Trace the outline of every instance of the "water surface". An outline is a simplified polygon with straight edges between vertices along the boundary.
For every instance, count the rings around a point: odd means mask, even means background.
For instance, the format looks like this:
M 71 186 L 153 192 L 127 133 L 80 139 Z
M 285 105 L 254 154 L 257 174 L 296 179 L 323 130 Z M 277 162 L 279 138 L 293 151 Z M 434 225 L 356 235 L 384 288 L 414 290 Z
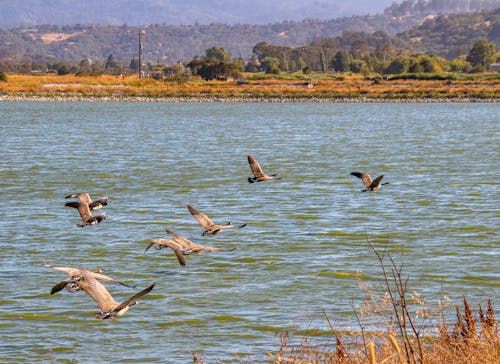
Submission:
M 433 306 L 444 297 L 453 305 L 466 294 L 473 305 L 500 302 L 499 235 L 499 194 L 500 136 L 498 104 L 306 104 L 60 103 L 1 102 L 0 219 L 0 361 L 10 362 L 148 362 L 191 363 L 191 350 L 204 355 L 206 362 L 263 362 L 266 350 L 277 350 L 281 330 L 324 328 L 323 311 L 340 327 L 357 328 L 353 308 L 363 304 L 365 283 L 380 288 L 381 269 L 367 242 L 391 252 L 409 278 L 409 291 L 417 291 Z M 49 295 L 50 287 L 66 276 L 42 266 L 44 262 L 66 266 L 100 267 L 111 276 L 143 288 L 156 281 L 156 288 L 121 318 L 111 322 L 93 319 L 97 307 L 85 293 Z M 188 257 L 183 269 L 169 250 L 143 252 L 151 238 L 164 237 L 166 226 L 198 243 L 221 247 L 223 251 Z M 64 206 L 66 194 L 83 191 L 110 198 L 109 218 L 97 226 L 79 229 L 77 212 Z M 247 223 L 246 228 L 226 231 L 213 237 L 200 237 L 201 229 L 185 207 L 189 203 L 208 214 L 215 222 Z M 279 172 L 281 180 L 249 185 L 246 154 L 253 154 L 268 173 Z M 367 172 L 391 182 L 376 193 L 361 193 L 362 182 L 349 174 L 353 171 Z M 106 285 L 119 302 L 137 291 L 116 285 Z

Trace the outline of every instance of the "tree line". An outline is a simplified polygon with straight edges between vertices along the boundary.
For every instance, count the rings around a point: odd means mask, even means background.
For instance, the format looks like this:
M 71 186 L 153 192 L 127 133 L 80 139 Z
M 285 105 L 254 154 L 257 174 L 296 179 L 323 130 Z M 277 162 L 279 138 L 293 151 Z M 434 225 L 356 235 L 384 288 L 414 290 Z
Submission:
M 316 52 L 313 42 L 317 39 L 340 38 L 334 41 L 339 43 L 342 50 L 349 50 L 357 32 L 363 32 L 370 35 L 378 31 L 374 36 L 391 37 L 391 42 L 395 47 L 414 52 L 426 53 L 452 59 L 469 51 L 475 39 L 485 38 L 500 48 L 500 6 L 496 10 L 426 17 L 413 15 L 394 17 L 385 15 L 359 16 L 328 20 L 306 20 L 299 22 L 288 21 L 274 24 L 260 25 L 232 25 L 218 24 L 183 26 L 160 25 L 156 24 L 143 27 L 100 25 L 84 25 L 62 26 L 47 25 L 29 28 L 0 29 L 0 62 L 11 64 L 43 64 L 61 61 L 76 64 L 86 58 L 93 64 L 104 64 L 111 53 L 116 61 L 126 64 L 138 53 L 138 32 L 145 31 L 142 38 L 143 50 L 143 59 L 152 63 L 173 65 L 179 62 L 187 63 L 196 56 L 202 55 L 208 46 L 215 45 L 229 50 L 234 56 L 249 60 L 253 54 L 253 47 L 261 42 L 284 47 L 296 48 L 305 47 L 300 51 L 308 57 L 307 51 Z M 376 42 L 376 39 L 366 39 L 370 42 Z M 328 59 L 332 55 L 328 53 L 324 56 Z
M 497 54 L 495 45 L 483 38 L 475 42 L 468 55 L 450 61 L 438 56 L 419 53 L 411 54 L 400 52 L 391 45 L 382 43 L 377 45 L 373 52 L 369 52 L 370 42 L 358 42 L 347 51 L 339 50 L 331 39 L 315 41 L 316 46 L 308 46 L 315 49 L 315 52 L 307 51 L 303 47 L 295 48 L 270 45 L 264 42 L 259 43 L 254 47 L 252 59 L 246 63 L 241 57 L 232 59 L 230 52 L 224 48 L 214 46 L 207 49 L 204 56 L 194 58 L 186 64 L 178 64 L 171 66 L 154 65 L 150 63 L 144 65 L 145 74 L 140 76 L 150 77 L 184 79 L 191 76 L 198 76 L 206 80 L 235 79 L 241 78 L 243 72 L 263 72 L 267 74 L 277 75 L 283 72 L 301 72 L 306 75 L 315 72 L 360 73 L 366 75 L 372 74 L 389 75 L 414 74 L 441 74 L 445 72 L 454 72 L 463 73 L 487 71 L 492 63 L 500 61 L 500 53 Z M 85 59 L 76 65 L 71 65 L 65 62 L 57 62 L 47 65 L 47 70 L 62 75 L 73 73 L 78 75 L 123 74 L 137 73 L 139 69 L 138 58 L 133 58 L 126 67 L 110 55 L 103 65 L 92 64 Z M 7 81 L 6 74 L 0 71 L 0 81 Z M 327 58 L 329 52 L 333 55 Z M 377 38 L 384 38 L 379 34 Z

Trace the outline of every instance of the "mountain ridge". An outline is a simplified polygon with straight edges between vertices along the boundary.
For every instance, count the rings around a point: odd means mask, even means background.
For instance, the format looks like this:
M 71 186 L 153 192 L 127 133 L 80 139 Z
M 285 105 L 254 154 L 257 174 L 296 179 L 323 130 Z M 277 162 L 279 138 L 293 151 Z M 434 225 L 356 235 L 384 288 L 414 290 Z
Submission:
M 8 2 L 2 5 L 0 16 L 0 28 L 8 28 L 22 26 L 37 26 L 46 24 L 59 25 L 84 24 L 142 26 L 152 24 L 177 25 L 187 25 L 216 23 L 235 24 L 265 24 L 289 20 L 298 21 L 309 18 L 320 19 L 330 19 L 358 14 L 373 14 L 382 11 L 393 0 L 360 0 L 353 2 L 342 0 L 276 0 L 272 2 L 265 0 L 244 1 L 240 0 L 207 0 L 203 1 L 189 0 L 105 0 L 87 0 L 83 2 L 79 0 L 18 0 Z

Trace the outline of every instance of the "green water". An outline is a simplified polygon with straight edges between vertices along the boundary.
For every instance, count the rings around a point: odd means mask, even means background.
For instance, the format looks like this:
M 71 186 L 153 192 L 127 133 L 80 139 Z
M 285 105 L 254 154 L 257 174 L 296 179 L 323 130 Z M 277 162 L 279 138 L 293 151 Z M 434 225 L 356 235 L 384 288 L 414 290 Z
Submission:
M 263 362 L 266 350 L 278 350 L 280 331 L 318 332 L 327 328 L 322 312 L 343 329 L 358 328 L 352 309 L 362 304 L 365 293 L 359 283 L 380 287 L 381 271 L 367 241 L 391 252 L 409 278 L 409 290 L 419 292 L 433 307 L 445 296 L 450 305 L 460 302 L 464 293 L 475 307 L 491 298 L 496 309 L 500 301 L 499 234 L 500 105 L 492 104 L 234 104 L 104 103 L 0 103 L 0 212 L 0 362 L 141 362 L 190 363 L 192 350 L 203 355 L 207 363 Z M 49 288 L 67 276 L 42 266 L 46 264 L 103 269 L 109 276 L 143 288 L 156 281 L 155 289 L 121 318 L 111 322 L 94 319 L 97 307 L 87 294 L 62 292 L 51 297 Z M 165 237 L 166 226 L 198 243 L 220 247 L 222 251 L 187 257 L 187 267 L 180 267 L 171 250 L 144 250 L 152 238 Z M 111 204 L 105 208 L 109 218 L 96 226 L 79 229 L 77 212 L 64 206 L 66 194 L 87 191 L 94 197 L 109 196 Z M 190 203 L 217 222 L 247 223 L 245 228 L 228 230 L 214 237 L 201 237 L 201 229 L 185 207 Z M 246 154 L 253 154 L 268 173 L 278 172 L 282 179 L 250 185 Z M 375 193 L 361 193 L 361 181 L 349 174 L 354 170 L 380 175 L 391 183 Z M 106 285 L 119 302 L 137 291 L 120 285 Z M 327 334 L 317 339 L 334 342 Z

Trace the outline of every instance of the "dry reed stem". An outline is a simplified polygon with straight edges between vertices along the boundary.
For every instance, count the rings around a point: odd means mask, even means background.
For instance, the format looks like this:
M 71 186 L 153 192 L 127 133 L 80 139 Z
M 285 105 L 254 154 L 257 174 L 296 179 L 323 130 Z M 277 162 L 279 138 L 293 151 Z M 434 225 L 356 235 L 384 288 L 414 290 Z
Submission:
M 369 356 L 369 358 L 370 364 L 375 364 L 376 362 L 375 350 L 375 346 L 373 342 L 369 342 L 367 346 L 368 346 Z

